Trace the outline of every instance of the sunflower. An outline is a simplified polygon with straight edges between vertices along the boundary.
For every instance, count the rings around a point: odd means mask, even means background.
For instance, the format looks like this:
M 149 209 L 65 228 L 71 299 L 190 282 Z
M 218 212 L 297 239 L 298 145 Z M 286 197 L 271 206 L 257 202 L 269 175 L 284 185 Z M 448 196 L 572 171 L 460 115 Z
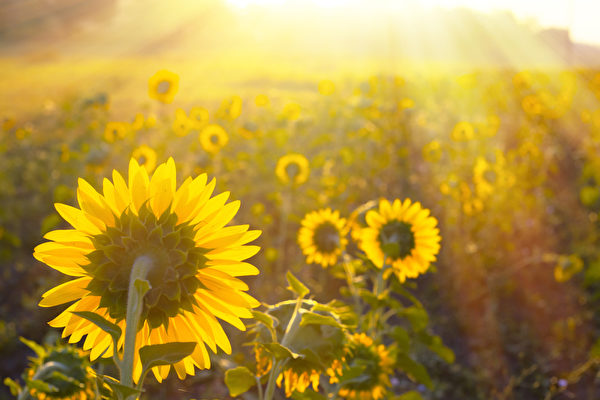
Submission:
M 294 392 L 304 393 L 309 386 L 312 386 L 313 390 L 318 392 L 318 388 L 320 376 L 319 370 L 311 369 L 306 369 L 289 367 L 279 374 L 276 381 L 278 387 L 281 387 L 283 382 L 286 397 L 291 397 Z
M 219 125 L 215 124 L 210 124 L 201 131 L 199 135 L 199 140 L 204 150 L 213 155 L 218 153 L 220 149 L 227 145 L 229 138 L 226 131 Z
M 386 398 L 387 390 L 391 385 L 389 377 L 393 372 L 393 367 L 394 363 L 389 351 L 382 345 L 375 345 L 372 339 L 363 333 L 356 333 L 351 336 L 344 355 L 341 361 L 336 359 L 326 373 L 330 376 L 330 383 L 340 383 L 340 378 L 343 378 L 345 373 L 352 373 L 357 367 L 362 369 L 360 379 L 341 380 L 343 383 L 338 393 L 340 397 L 353 400 L 376 400 Z
M 291 183 L 296 185 L 300 185 L 307 181 L 310 172 L 308 160 L 303 155 L 295 153 L 290 153 L 280 158 L 277 163 L 275 173 L 282 183 L 287 184 Z
M 140 164 L 146 169 L 148 173 L 152 172 L 156 166 L 157 156 L 155 151 L 150 147 L 146 145 L 141 145 L 135 149 L 132 153 L 132 158 L 136 159 L 138 162 Z
M 103 137 L 106 142 L 111 143 L 118 139 L 122 139 L 126 137 L 130 130 L 130 124 L 123 122 L 110 122 L 106 125 Z
M 340 218 L 338 211 L 333 211 L 328 208 L 321 210 L 312 212 L 306 215 L 301 223 L 301 227 L 298 234 L 298 241 L 303 253 L 307 258 L 307 263 L 316 263 L 325 267 L 334 265 L 349 241 L 345 238 L 347 231 L 345 218 Z
M 468 141 L 474 138 L 475 131 L 473 125 L 466 121 L 461 121 L 456 124 L 451 132 L 451 136 L 452 140 L 457 141 Z
M 149 79 L 149 97 L 164 103 L 168 104 L 172 102 L 178 90 L 179 84 L 179 76 L 176 74 L 167 70 L 160 70 Z
M 42 346 L 28 340 L 20 339 L 36 352 L 37 357 L 30 359 L 30 363 L 24 374 L 26 381 L 41 381 L 46 385 L 33 385 L 25 388 L 33 398 L 44 400 L 55 399 L 84 400 L 96 398 L 95 393 L 95 374 L 90 365 L 86 353 L 70 345 Z
M 207 124 L 209 120 L 209 112 L 204 107 L 196 106 L 191 109 L 189 113 L 189 119 L 191 122 L 194 129 L 200 129 L 204 128 Z
M 214 179 L 208 184 L 206 174 L 186 179 L 177 190 L 175 162 L 171 159 L 158 166 L 151 178 L 135 159 L 130 159 L 128 183 L 117 171 L 113 171 L 113 181 L 104 178 L 102 195 L 81 178 L 77 192 L 80 209 L 62 204 L 56 204 L 57 211 L 74 229 L 52 231 L 45 235 L 49 242 L 38 245 L 34 251 L 34 257 L 62 273 L 76 278 L 45 292 L 39 306 L 48 307 L 76 301 L 49 323 L 52 327 L 64 328 L 62 336 L 74 344 L 87 335 L 83 348 L 91 351 L 90 359 L 112 356 L 114 350 L 110 336 L 95 325 L 75 315 L 72 311 L 92 311 L 118 325 L 125 331 L 126 303 L 130 272 L 134 261 L 141 256 L 152 258 L 152 266 L 146 275 L 151 287 L 145 298 L 137 333 L 134 366 L 134 381 L 139 379 L 142 368 L 137 349 L 142 346 L 180 341 L 197 342 L 194 352 L 173 366 L 180 379 L 194 374 L 194 368 L 210 368 L 210 360 L 205 344 L 215 353 L 218 347 L 227 353 L 231 353 L 231 345 L 217 317 L 242 330 L 246 327 L 239 318 L 252 318 L 250 309 L 260 304 L 245 292 L 249 286 L 235 277 L 258 274 L 258 269 L 243 260 L 257 253 L 259 247 L 245 245 L 260 236 L 260 231 L 248 231 L 248 225 L 225 226 L 239 210 L 239 201 L 227 203 L 228 191 L 211 198 L 216 183 Z M 169 365 L 152 368 L 157 380 L 162 381 L 169 373 Z M 123 334 L 118 343 L 118 351 L 123 347 Z
M 438 140 L 433 140 L 424 146 L 422 150 L 422 154 L 424 159 L 429 162 L 434 163 L 438 162 L 442 158 L 443 152 L 441 144 Z
M 436 219 L 430 215 L 430 211 L 421 207 L 420 202 L 412 203 L 409 198 L 402 202 L 397 198 L 392 204 L 383 198 L 379 204 L 379 210 L 370 210 L 366 216 L 367 227 L 361 231 L 360 247 L 371 261 L 379 268 L 383 268 L 384 264 L 390 265 L 400 281 L 404 282 L 407 277 L 412 278 L 416 277 L 427 270 L 431 262 L 436 260 L 436 256 L 440 248 L 440 238 Z

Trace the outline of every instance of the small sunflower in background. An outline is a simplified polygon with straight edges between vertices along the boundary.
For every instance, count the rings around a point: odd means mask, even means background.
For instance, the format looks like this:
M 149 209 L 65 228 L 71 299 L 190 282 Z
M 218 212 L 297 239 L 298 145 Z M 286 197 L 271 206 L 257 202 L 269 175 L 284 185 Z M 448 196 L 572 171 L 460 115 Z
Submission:
M 328 208 L 322 210 L 314 211 L 306 215 L 301 223 L 301 227 L 298 234 L 298 241 L 303 253 L 307 258 L 307 262 L 319 264 L 324 267 L 335 265 L 345 248 L 348 242 L 345 236 L 347 231 L 345 218 L 340 218 L 339 211 L 333 211 Z
M 342 398 L 352 400 L 377 400 L 387 398 L 388 388 L 392 385 L 389 378 L 394 372 L 394 361 L 385 345 L 375 345 L 372 339 L 363 333 L 354 333 L 349 339 L 345 353 L 341 360 L 336 360 L 327 371 L 330 378 L 330 383 L 342 383 L 338 395 Z M 344 374 L 353 373 L 357 369 L 362 370 L 361 376 L 352 379 L 345 379 Z
M 87 336 L 82 349 L 91 350 L 89 358 L 110 357 L 123 346 L 123 334 L 115 350 L 110 335 L 89 321 L 76 315 L 73 311 L 91 311 L 116 324 L 125 332 L 129 278 L 134 261 L 142 255 L 153 260 L 146 276 L 151 288 L 144 297 L 137 337 L 133 373 L 135 382 L 139 380 L 142 368 L 138 352 L 140 346 L 189 341 L 197 343 L 193 353 L 173 365 L 179 378 L 184 379 L 187 374 L 194 375 L 196 367 L 201 369 L 210 368 L 210 358 L 205 345 L 216 353 L 218 347 L 231 354 L 230 342 L 217 317 L 242 330 L 247 329 L 240 318 L 253 318 L 250 309 L 258 306 L 259 302 L 246 293 L 248 286 L 236 277 L 259 274 L 257 267 L 242 261 L 258 253 L 259 247 L 246 245 L 260 236 L 260 231 L 248 230 L 248 225 L 226 226 L 238 211 L 240 201 L 227 203 L 229 191 L 212 197 L 216 181 L 207 182 L 207 175 L 203 174 L 193 179 L 188 177 L 177 190 L 175 163 L 171 157 L 167 162 L 159 165 L 151 176 L 134 158 L 130 160 L 128 182 L 117 171 L 113 171 L 113 181 L 104 178 L 102 195 L 81 178 L 77 191 L 78 209 L 61 203 L 55 205 L 58 212 L 74 229 L 52 231 L 43 236 L 50 241 L 37 245 L 34 251 L 35 258 L 74 279 L 45 292 L 39 306 L 48 307 L 75 302 L 48 324 L 63 329 L 63 337 L 70 336 L 69 342 L 75 343 Z M 171 365 L 152 368 L 158 382 L 168 377 Z
M 469 122 L 465 121 L 461 121 L 456 124 L 451 133 L 451 139 L 458 142 L 463 141 L 468 141 L 474 139 L 475 131 L 473 125 Z
M 277 385 L 280 389 L 283 383 L 286 397 L 291 397 L 294 392 L 304 393 L 309 386 L 312 386 L 314 391 L 318 392 L 318 388 L 320 376 L 319 371 L 311 368 L 303 368 L 289 366 L 283 372 L 279 374 L 276 381 Z
M 179 75 L 167 70 L 160 70 L 149 79 L 148 85 L 149 85 L 148 89 L 149 97 L 157 100 L 163 103 L 168 104 L 172 103 L 179 87 Z
M 183 137 L 190 133 L 190 132 L 194 127 L 194 123 L 187 115 L 183 109 L 179 108 L 175 111 L 175 117 L 172 124 L 172 129 L 176 136 Z
M 130 124 L 123 122 L 109 122 L 106 126 L 103 136 L 104 140 L 108 143 L 114 143 L 118 139 L 124 139 L 130 131 Z
M 189 119 L 191 122 L 193 128 L 198 130 L 204 128 L 208 124 L 209 118 L 209 112 L 204 107 L 196 106 L 192 107 L 189 113 Z
M 41 346 L 34 342 L 21 338 L 21 341 L 29 347 L 36 353 L 36 357 L 30 358 L 30 363 L 24 373 L 26 387 L 20 388 L 15 382 L 10 381 L 11 390 L 15 389 L 21 391 L 19 398 L 33 398 L 43 400 L 55 399 L 72 400 L 90 400 L 96 398 L 96 376 L 90 365 L 86 352 L 69 345 Z
M 157 157 L 156 152 L 150 147 L 146 145 L 141 145 L 135 149 L 132 153 L 132 158 L 136 159 L 139 164 L 145 168 L 148 173 L 152 173 L 156 167 Z
M 275 171 L 276 175 L 283 184 L 289 184 L 300 185 L 306 182 L 310 172 L 308 159 L 301 154 L 295 153 L 290 153 L 280 158 L 277 163 Z
M 439 251 L 441 238 L 437 226 L 437 220 L 430 215 L 430 211 L 421 207 L 420 203 L 405 199 L 403 203 L 397 198 L 392 204 L 383 198 L 379 204 L 378 210 L 370 210 L 366 215 L 367 227 L 361 230 L 360 248 L 364 251 L 369 259 L 379 268 L 383 268 L 384 264 L 391 266 L 393 271 L 402 283 L 408 278 L 413 278 L 425 272 L 429 267 L 430 263 L 436 260 L 436 256 Z
M 199 140 L 202 147 L 205 151 L 213 155 L 218 153 L 223 147 L 227 145 L 229 138 L 226 131 L 218 124 L 210 124 L 201 131 L 199 135 Z

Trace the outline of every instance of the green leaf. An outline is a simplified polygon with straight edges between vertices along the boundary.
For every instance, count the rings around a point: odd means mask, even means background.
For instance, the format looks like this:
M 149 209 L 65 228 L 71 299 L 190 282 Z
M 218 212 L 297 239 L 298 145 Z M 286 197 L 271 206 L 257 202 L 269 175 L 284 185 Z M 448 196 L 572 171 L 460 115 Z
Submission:
M 239 366 L 235 368 L 230 369 L 225 372 L 225 383 L 229 390 L 231 397 L 235 397 L 247 391 L 256 384 L 256 379 L 254 374 L 247 368 L 243 366 Z
M 429 349 L 437 354 L 441 358 L 448 363 L 453 363 L 455 359 L 455 355 L 451 349 L 444 345 L 440 337 L 436 335 L 430 335 L 424 332 L 418 336 L 424 344 L 426 344 Z
M 407 353 L 410 349 L 410 343 L 411 339 L 407 331 L 402 327 L 397 326 L 393 330 L 391 335 L 395 342 L 401 352 Z
M 55 386 L 41 380 L 35 379 L 29 380 L 31 379 L 25 379 L 26 386 L 29 388 L 34 389 L 43 393 L 50 394 L 59 392 L 59 389 Z
M 410 306 L 412 307 L 408 307 L 401 311 L 400 315 L 406 317 L 410 322 L 412 326 L 415 331 L 420 331 L 424 330 L 427 326 L 429 322 L 429 317 L 427 313 L 423 308 L 415 306 Z
M 279 323 L 279 321 L 274 317 L 268 314 L 259 311 L 253 310 L 251 310 L 253 317 L 257 320 L 261 322 L 269 328 L 272 329 L 276 327 Z
M 339 384 L 343 386 L 350 384 L 361 384 L 372 378 L 368 374 L 364 374 L 368 367 L 367 363 L 358 363 L 358 365 L 347 368 L 344 368 L 343 373 L 339 380 Z
M 301 298 L 307 295 L 310 291 L 302 282 L 300 282 L 289 270 L 286 275 L 286 278 L 290 286 L 287 288 L 295 293 Z
M 173 342 L 161 344 L 144 346 L 139 349 L 140 361 L 141 359 L 143 371 L 158 366 L 175 364 L 191 354 L 192 354 L 195 348 L 196 344 L 195 342 Z
M 321 325 L 327 325 L 337 327 L 341 329 L 344 327 L 333 317 L 329 315 L 325 316 L 320 314 L 309 312 L 304 312 L 301 319 L 300 326 L 304 326 L 312 324 Z
M 5 385 L 9 387 L 10 391 L 13 396 L 18 396 L 21 390 L 21 388 L 19 384 L 7 376 L 3 381 Z
M 30 348 L 35 352 L 37 356 L 41 358 L 45 356 L 46 355 L 46 351 L 43 346 L 40 345 L 33 341 L 26 339 L 23 337 L 19 337 L 19 340 Z
M 423 384 L 430 389 L 433 387 L 431 379 L 427 371 L 423 365 L 413 360 L 404 354 L 398 354 L 396 361 L 396 366 L 401 369 L 413 380 Z
M 598 339 L 594 344 L 591 349 L 590 352 L 590 357 L 593 358 L 600 358 L 600 339 Z
M 410 391 L 394 398 L 396 400 L 423 400 L 423 398 L 419 392 L 415 391 Z
M 72 313 L 93 323 L 111 336 L 115 349 L 117 346 L 117 344 L 122 334 L 121 328 L 117 325 L 107 320 L 101 316 L 93 312 L 87 311 L 74 311 Z
M 142 392 L 142 390 L 132 387 L 127 386 L 120 383 L 113 378 L 108 376 L 103 376 L 104 383 L 108 385 L 113 392 L 118 394 L 117 396 L 113 396 L 113 398 L 126 399 L 131 396 L 136 396 L 137 399 Z
M 272 353 L 274 357 L 278 360 L 285 359 L 292 359 L 303 358 L 302 355 L 294 352 L 287 347 L 275 342 L 271 343 L 266 343 L 262 344 L 268 351 Z

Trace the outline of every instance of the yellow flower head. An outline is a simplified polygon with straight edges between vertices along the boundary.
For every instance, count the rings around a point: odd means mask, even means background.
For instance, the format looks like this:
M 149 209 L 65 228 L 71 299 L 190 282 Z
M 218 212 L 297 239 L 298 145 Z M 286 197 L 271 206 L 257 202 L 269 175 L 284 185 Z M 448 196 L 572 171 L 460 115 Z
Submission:
M 33 257 L 53 268 L 75 278 L 46 292 L 39 305 L 46 307 L 75 302 L 49 323 L 52 327 L 64 328 L 63 337 L 70 336 L 69 342 L 77 343 L 87 334 L 83 348 L 91 351 L 90 359 L 112 356 L 114 350 L 110 336 L 95 325 L 71 312 L 76 311 L 91 311 L 120 326 L 124 333 L 129 278 L 134 261 L 141 256 L 151 258 L 152 264 L 147 276 L 151 288 L 145 296 L 137 335 L 134 365 L 134 381 L 139 379 L 142 368 L 137 349 L 142 346 L 162 343 L 191 341 L 198 342 L 193 353 L 173 366 L 181 380 L 188 374 L 194 375 L 194 368 L 210 368 L 210 360 L 205 344 L 215 353 L 217 346 L 227 353 L 231 353 L 231 345 L 217 318 L 224 320 L 242 330 L 246 327 L 239 318 L 252 318 L 250 309 L 260 304 L 246 293 L 248 286 L 236 276 L 257 275 L 257 267 L 242 261 L 257 253 L 259 247 L 245 245 L 260 236 L 260 231 L 248 231 L 248 225 L 227 226 L 240 207 L 239 201 L 227 203 L 228 191 L 211 198 L 216 183 L 214 179 L 207 184 L 207 174 L 187 179 L 176 189 L 176 163 L 171 159 L 158 166 L 152 176 L 132 158 L 130 162 L 128 182 L 115 170 L 112 175 L 113 180 L 104 179 L 102 193 L 98 193 L 89 183 L 80 178 L 77 191 L 78 209 L 61 203 L 55 205 L 58 212 L 74 229 L 49 231 L 44 237 L 50 241 L 37 245 Z M 160 381 L 169 374 L 170 366 L 153 367 L 154 376 Z M 123 348 L 123 334 L 117 347 Z
M 157 156 L 155 151 L 150 147 L 146 145 L 141 145 L 134 150 L 132 154 L 132 158 L 136 159 L 138 163 L 146 169 L 148 173 L 152 172 L 156 166 Z
M 207 124 L 209 120 L 209 112 L 203 107 L 196 106 L 191 109 L 189 115 L 189 119 L 192 123 L 194 129 L 200 129 L 204 128 Z
M 172 124 L 172 129 L 176 136 L 183 137 L 187 135 L 194 127 L 194 121 L 189 118 L 183 109 L 178 108 L 175 113 L 175 118 Z
M 325 96 L 329 96 L 335 93 L 336 89 L 335 85 L 332 81 L 328 80 L 323 80 L 319 82 L 318 86 L 318 90 L 320 94 Z
M 167 70 L 160 70 L 149 79 L 149 97 L 167 104 L 172 103 L 179 87 L 179 76 L 176 74 Z
M 275 173 L 282 183 L 300 185 L 307 181 L 310 172 L 309 167 L 309 161 L 302 154 L 292 153 L 284 156 L 279 159 L 276 166 Z
M 375 345 L 372 339 L 363 333 L 356 333 L 351 336 L 344 356 L 341 361 L 336 360 L 327 372 L 330 376 L 330 383 L 339 383 L 348 367 L 359 366 L 364 367 L 362 379 L 358 380 L 351 380 L 343 384 L 339 391 L 339 396 L 345 399 L 356 400 L 376 400 L 386 398 L 387 390 L 391 385 L 389 378 L 394 372 L 393 367 L 394 362 L 384 345 Z
M 204 150 L 213 155 L 219 152 L 223 147 L 227 145 L 229 138 L 226 131 L 219 125 L 215 124 L 211 124 L 206 127 L 200 132 L 199 136 L 199 140 Z
M 130 130 L 130 124 L 123 122 L 110 122 L 106 125 L 103 137 L 106 142 L 110 143 L 114 143 L 118 139 L 122 139 L 126 137 Z
M 333 211 L 329 208 L 309 213 L 305 216 L 301 223 L 301 227 L 298 234 L 298 242 L 303 252 L 307 257 L 307 262 L 320 264 L 324 267 L 335 265 L 342 252 L 345 248 L 348 242 L 345 236 L 347 231 L 345 218 L 340 218 L 338 211 Z
M 283 382 L 286 397 L 291 397 L 294 391 L 302 393 L 310 386 L 312 385 L 313 390 L 318 391 L 320 373 L 316 370 L 313 369 L 307 370 L 292 368 L 291 367 L 286 369 L 278 375 L 276 382 L 278 387 L 281 387 Z
M 452 140 L 457 141 L 468 141 L 473 139 L 475 134 L 474 128 L 472 124 L 466 121 L 461 121 L 456 124 L 451 133 Z
M 429 162 L 435 163 L 439 161 L 442 157 L 443 153 L 441 145 L 438 140 L 433 140 L 424 146 L 422 150 L 422 154 L 424 159 Z
M 361 240 L 359 246 L 365 252 L 367 256 L 378 268 L 382 268 L 385 264 L 390 265 L 400 281 L 404 282 L 407 277 L 412 278 L 416 277 L 427 270 L 431 262 L 435 261 L 440 248 L 440 237 L 436 219 L 430 215 L 430 211 L 421 207 L 420 202 L 412 203 L 409 198 L 401 202 L 398 198 L 391 203 L 384 199 L 379 202 L 379 209 L 369 211 L 366 216 L 368 227 L 361 230 Z

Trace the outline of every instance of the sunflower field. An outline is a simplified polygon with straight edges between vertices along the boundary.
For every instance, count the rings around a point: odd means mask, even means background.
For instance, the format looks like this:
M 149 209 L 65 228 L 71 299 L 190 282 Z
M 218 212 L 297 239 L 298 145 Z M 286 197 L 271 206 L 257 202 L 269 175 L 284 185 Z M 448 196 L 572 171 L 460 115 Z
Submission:
M 206 57 L 196 57 L 190 42 L 173 51 L 169 45 L 192 33 L 184 25 L 161 37 L 145 28 L 122 40 L 143 49 L 92 57 L 99 43 L 121 46 L 107 29 L 104 41 L 90 41 L 89 26 L 132 16 L 127 2 L 90 2 L 86 11 L 66 0 L 34 3 L 55 20 L 23 11 L 27 7 L 11 0 L 4 5 L 6 29 L 0 29 L 1 97 L 0 130 L 0 399 L 164 399 L 539 400 L 596 399 L 600 397 L 600 84 L 600 70 L 587 63 L 456 63 L 439 59 L 405 63 L 376 54 L 330 59 L 324 43 L 322 52 L 280 53 L 266 47 L 230 46 L 232 32 L 197 42 L 206 49 Z M 226 1 L 216 1 L 216 11 L 202 2 L 210 30 L 225 17 Z M 44 42 L 44 32 L 64 44 L 61 52 Z M 164 9 L 164 21 L 184 21 L 184 12 L 175 15 Z M 291 35 L 270 39 L 300 48 Z M 22 27 L 35 20 L 40 31 Z M 139 37 L 154 37 L 144 48 Z M 65 37 L 63 29 L 82 34 Z M 157 22 L 155 32 L 169 30 Z

